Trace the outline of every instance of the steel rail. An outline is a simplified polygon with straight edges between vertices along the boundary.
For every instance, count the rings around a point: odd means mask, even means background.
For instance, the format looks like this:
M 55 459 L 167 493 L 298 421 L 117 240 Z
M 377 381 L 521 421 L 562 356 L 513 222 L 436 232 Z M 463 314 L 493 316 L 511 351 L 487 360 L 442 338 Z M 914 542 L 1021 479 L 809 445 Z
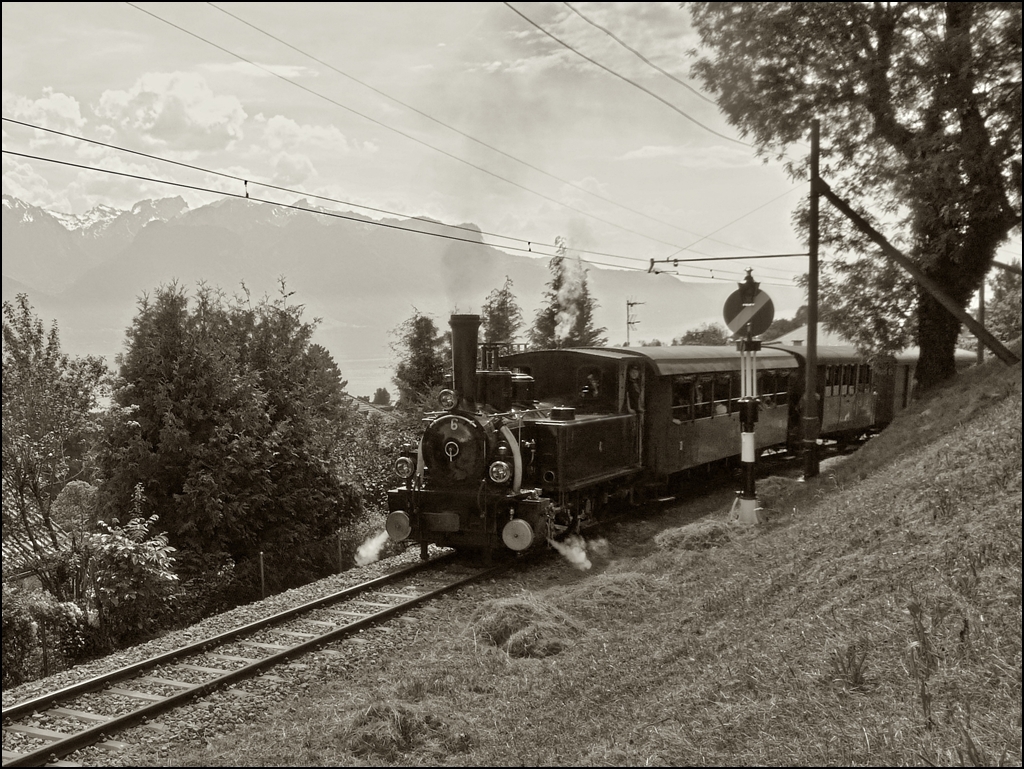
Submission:
M 120 716 L 112 717 L 108 720 L 32 751 L 11 758 L 3 762 L 3 766 L 39 766 L 59 759 L 85 747 L 105 740 L 110 735 L 144 722 L 157 715 L 240 680 L 251 677 L 268 668 L 353 633 L 471 582 L 507 569 L 512 565 L 511 561 L 477 571 L 473 574 L 351 622 L 214 678 Z M 96 690 L 113 681 L 131 677 L 158 665 L 200 653 L 270 625 L 279 623 L 304 613 L 395 581 L 448 560 L 453 556 L 445 555 L 398 571 L 280 613 L 239 628 L 70 687 L 36 698 L 3 711 L 4 720 L 56 706 L 58 699 L 66 700 L 78 695 Z

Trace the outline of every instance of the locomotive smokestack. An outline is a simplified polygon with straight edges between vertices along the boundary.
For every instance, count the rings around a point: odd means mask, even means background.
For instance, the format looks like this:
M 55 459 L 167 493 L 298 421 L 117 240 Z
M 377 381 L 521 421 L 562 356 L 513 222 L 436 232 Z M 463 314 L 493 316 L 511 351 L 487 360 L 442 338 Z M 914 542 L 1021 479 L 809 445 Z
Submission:
M 453 384 L 461 402 L 470 407 L 475 406 L 477 342 L 480 315 L 460 314 L 451 316 L 450 323 L 452 335 L 453 369 Z

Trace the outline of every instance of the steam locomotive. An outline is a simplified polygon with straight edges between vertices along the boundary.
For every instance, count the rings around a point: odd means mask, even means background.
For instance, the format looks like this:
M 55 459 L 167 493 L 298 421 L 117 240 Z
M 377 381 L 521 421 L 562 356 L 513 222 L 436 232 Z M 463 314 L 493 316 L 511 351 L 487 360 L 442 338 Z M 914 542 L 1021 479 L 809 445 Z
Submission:
M 389 491 L 386 529 L 391 540 L 418 542 L 424 558 L 429 543 L 489 555 L 496 550 L 526 551 L 588 527 L 615 501 L 632 501 L 647 490 L 670 488 L 709 467 L 740 455 L 740 353 L 728 347 L 577 348 L 520 352 L 499 358 L 497 346 L 482 345 L 478 368 L 478 315 L 452 315 L 453 389 L 442 392 L 443 412 L 430 414 L 420 442 L 404 446 L 394 468 L 403 484 Z M 869 366 L 852 348 L 817 347 L 819 435 L 843 440 L 886 425 L 910 399 L 916 356 L 910 353 L 885 366 Z M 765 346 L 756 358 L 757 409 L 756 448 L 793 446 L 799 441 L 806 359 L 799 347 Z

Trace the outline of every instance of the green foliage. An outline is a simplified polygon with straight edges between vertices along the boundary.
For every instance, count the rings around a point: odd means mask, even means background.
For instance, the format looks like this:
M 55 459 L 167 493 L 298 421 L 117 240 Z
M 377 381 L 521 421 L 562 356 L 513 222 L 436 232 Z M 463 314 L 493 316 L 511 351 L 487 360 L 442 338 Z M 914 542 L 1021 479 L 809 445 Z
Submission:
M 486 299 L 482 309 L 483 342 L 491 344 L 504 344 L 509 345 L 514 343 L 518 331 L 522 325 L 522 312 L 512 291 L 513 282 L 507 275 L 502 288 L 493 290 Z
M 594 327 L 593 313 L 597 306 L 590 294 L 587 282 L 587 271 L 578 257 L 569 255 L 565 238 L 556 237 L 556 253 L 548 263 L 552 276 L 545 294 L 545 305 L 537 312 L 531 335 L 531 346 L 536 349 L 553 349 L 559 347 L 582 347 L 601 346 L 607 344 L 606 329 Z
M 178 578 L 174 571 L 173 547 L 169 546 L 166 534 L 153 532 L 159 518 L 154 515 L 147 519 L 134 517 L 122 526 L 116 519 L 109 524 L 100 521 L 101 532 L 89 536 L 90 565 L 100 628 L 105 637 L 115 646 L 139 640 L 160 627 L 161 621 L 168 618 L 172 605 L 171 596 Z
M 758 153 L 783 155 L 789 145 L 806 141 L 811 116 L 822 120 L 821 174 L 837 194 L 853 203 L 872 200 L 879 208 L 860 212 L 899 246 L 963 309 L 981 284 L 998 247 L 1021 222 L 1021 5 L 988 3 L 865 4 L 695 3 L 690 6 L 706 55 L 693 68 L 740 134 L 753 140 Z M 916 303 L 917 340 L 922 349 L 917 381 L 925 389 L 955 373 L 953 353 L 960 322 L 925 291 L 890 304 L 880 296 L 877 311 L 893 313 L 876 328 L 893 332 L 887 339 L 899 339 L 907 319 L 907 302 Z M 875 249 L 851 224 L 825 204 L 822 209 L 822 242 L 837 250 L 859 254 L 879 263 Z M 885 291 L 884 285 L 862 285 L 863 268 L 836 275 L 846 290 L 837 293 L 839 313 L 859 303 L 862 312 L 864 290 Z M 795 179 L 808 179 L 806 151 L 801 147 L 786 168 Z M 807 227 L 806 202 L 796 216 L 799 226 Z
M 390 405 L 391 401 L 391 396 L 386 388 L 381 387 L 376 390 L 371 402 L 373 405 L 384 406 Z
M 94 426 L 92 413 L 106 370 L 100 357 L 72 358 L 62 353 L 56 323 L 47 334 L 24 294 L 19 294 L 15 303 L 3 302 L 2 425 L 3 527 L 5 544 L 16 553 L 24 566 L 37 569 L 46 588 L 61 601 L 69 596 L 66 577 L 53 555 L 62 544 L 59 529 L 51 517 L 52 505 L 68 481 L 88 476 L 87 453 Z
M 917 307 L 917 295 L 913 280 L 897 265 L 877 255 L 876 257 L 834 262 L 821 274 L 819 286 L 819 319 L 828 330 L 840 334 L 854 344 L 862 354 L 895 355 L 915 343 L 918 328 Z M 806 285 L 806 275 L 800 279 L 801 285 Z
M 715 346 L 728 344 L 730 340 L 730 334 L 722 325 L 713 323 L 704 323 L 699 328 L 687 330 L 681 337 L 673 339 L 672 345 L 710 345 Z
M 416 440 L 418 419 L 402 419 L 399 412 L 391 412 L 396 415 L 369 414 L 354 425 L 344 455 L 344 464 L 348 478 L 360 495 L 365 506 L 374 511 L 386 510 L 386 491 L 393 486 L 395 481 L 393 464 L 403 443 Z
M 443 350 L 443 339 L 433 319 L 414 308 L 414 314 L 391 332 L 396 339 L 391 346 L 398 358 L 393 381 L 399 391 L 398 405 L 405 409 L 416 408 L 431 389 L 443 386 L 446 368 Z
M 142 485 L 146 511 L 157 515 L 173 546 L 185 552 L 227 553 L 237 561 L 255 557 L 261 549 L 287 549 L 331 534 L 339 523 L 358 509 L 350 488 L 341 480 L 340 455 L 345 445 L 350 408 L 343 396 L 341 374 L 325 349 L 309 342 L 315 326 L 302 320 L 302 306 L 289 305 L 283 285 L 280 296 L 253 304 L 247 295 L 231 299 L 202 286 L 191 309 L 184 291 L 173 284 L 141 299 L 120 360 L 113 407 L 107 417 L 100 460 L 104 480 L 100 509 L 104 516 L 117 517 L 132 506 L 137 483 Z
M 776 318 L 762 336 L 763 341 L 769 341 L 777 339 L 786 334 L 807 324 L 807 309 L 806 305 L 802 305 L 797 311 L 793 318 L 789 319 L 783 318 Z M 821 301 L 819 293 L 819 302 Z M 821 310 L 819 306 L 819 315 Z
M 986 298 L 986 328 L 1003 343 L 1009 343 L 1021 337 L 1022 333 L 1022 280 L 1021 275 L 1000 268 L 995 271 L 995 275 L 989 281 L 989 293 Z M 1020 258 L 1011 262 L 1019 271 L 1021 267 Z
M 2 641 L 3 689 L 72 667 L 85 647 L 89 631 L 85 613 L 73 602 L 58 602 L 50 593 L 34 590 L 19 589 L 4 582 L 2 590 Z

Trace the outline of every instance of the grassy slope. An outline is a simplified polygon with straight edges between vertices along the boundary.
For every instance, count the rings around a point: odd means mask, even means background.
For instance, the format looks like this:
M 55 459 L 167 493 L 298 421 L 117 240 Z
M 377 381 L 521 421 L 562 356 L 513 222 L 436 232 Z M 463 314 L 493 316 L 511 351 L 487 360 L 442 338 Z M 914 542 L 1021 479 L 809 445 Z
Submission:
M 936 764 L 1021 763 L 1021 369 L 995 363 L 974 371 L 901 416 L 887 431 L 855 454 L 823 469 L 822 478 L 806 485 L 770 478 L 758 487 L 771 517 L 766 525 L 746 530 L 726 523 L 727 498 L 711 498 L 620 530 L 589 572 L 574 572 L 561 562 L 521 573 L 501 597 L 480 605 L 472 593 L 441 602 L 437 625 L 420 633 L 416 646 L 372 670 L 347 674 L 252 724 L 176 761 L 199 764 L 659 764 Z M 719 511 L 682 526 L 711 508 Z

